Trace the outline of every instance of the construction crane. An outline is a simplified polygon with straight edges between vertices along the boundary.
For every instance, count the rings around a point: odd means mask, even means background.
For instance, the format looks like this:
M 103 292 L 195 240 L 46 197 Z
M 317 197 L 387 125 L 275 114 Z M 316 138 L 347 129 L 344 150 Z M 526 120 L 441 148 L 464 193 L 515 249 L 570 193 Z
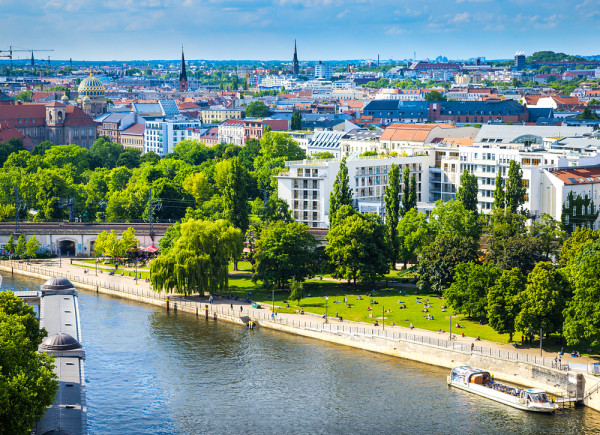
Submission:
M 9 46 L 9 50 L 0 50 L 0 57 L 10 58 L 11 68 L 12 68 L 13 53 L 16 52 L 31 52 L 32 58 L 32 67 L 33 65 L 33 53 L 36 52 L 40 52 L 45 51 L 43 52 L 55 51 L 52 49 L 14 49 L 13 46 Z M 1 54 L 3 53 L 9 53 L 7 54 Z

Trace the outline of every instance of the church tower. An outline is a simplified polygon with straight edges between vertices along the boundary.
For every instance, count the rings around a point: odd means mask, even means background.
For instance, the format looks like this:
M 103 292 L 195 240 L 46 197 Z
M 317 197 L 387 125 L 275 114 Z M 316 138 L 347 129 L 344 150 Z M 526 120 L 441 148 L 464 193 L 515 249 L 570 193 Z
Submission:
M 294 49 L 293 62 L 292 69 L 293 75 L 298 75 L 299 73 L 299 65 L 298 61 L 296 44 L 296 40 L 295 39 L 294 45 Z
M 186 70 L 185 61 L 183 50 L 183 47 L 182 49 L 181 70 L 179 78 L 179 90 L 180 92 L 184 92 L 188 90 L 188 82 Z

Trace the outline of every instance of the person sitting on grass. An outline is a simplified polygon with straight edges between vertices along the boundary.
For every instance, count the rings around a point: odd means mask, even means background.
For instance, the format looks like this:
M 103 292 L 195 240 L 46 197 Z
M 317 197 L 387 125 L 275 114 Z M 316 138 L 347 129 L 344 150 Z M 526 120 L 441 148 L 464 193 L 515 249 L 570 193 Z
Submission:
M 414 326 L 411 322 L 409 326 L 410 329 L 414 329 Z
M 379 320 L 375 320 L 374 325 L 375 326 L 379 326 L 378 321 Z

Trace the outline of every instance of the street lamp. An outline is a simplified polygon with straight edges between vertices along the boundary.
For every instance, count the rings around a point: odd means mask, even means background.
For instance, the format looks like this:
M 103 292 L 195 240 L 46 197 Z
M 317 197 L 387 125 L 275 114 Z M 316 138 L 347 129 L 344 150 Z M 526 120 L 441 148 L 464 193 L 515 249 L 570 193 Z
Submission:
M 385 308 L 382 304 L 382 329 L 385 330 Z
M 272 290 L 272 319 L 275 320 L 275 315 L 274 298 L 274 287 Z
M 98 274 L 98 260 L 96 257 L 95 262 L 95 273 L 97 277 Z
M 328 298 L 329 297 L 325 296 L 325 323 L 328 323 L 327 308 L 327 304 Z
M 449 339 L 452 340 L 452 311 L 450 311 L 450 327 L 449 332 L 450 330 Z

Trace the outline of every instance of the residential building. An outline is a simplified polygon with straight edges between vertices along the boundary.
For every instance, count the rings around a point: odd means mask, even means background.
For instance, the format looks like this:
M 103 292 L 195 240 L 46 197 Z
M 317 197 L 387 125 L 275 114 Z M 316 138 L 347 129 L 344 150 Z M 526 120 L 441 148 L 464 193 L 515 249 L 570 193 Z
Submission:
M 182 140 L 191 138 L 191 129 L 200 128 L 202 124 L 198 121 L 183 119 L 178 117 L 161 120 L 146 121 L 144 133 L 144 153 L 152 151 L 161 156 L 164 156 L 169 153 L 173 152 L 173 148 Z
M 377 129 L 373 130 L 365 129 L 356 129 L 348 132 L 341 138 L 340 147 L 341 157 L 347 157 L 351 155 L 358 155 L 370 151 L 380 153 L 380 138 L 383 132 L 382 130 Z
M 120 132 L 120 142 L 124 148 L 131 148 L 136 149 L 142 152 L 144 151 L 144 141 L 145 121 L 142 123 L 133 124 Z
M 333 75 L 333 66 L 329 64 L 324 63 L 320 60 L 319 63 L 315 65 L 315 79 L 320 80 L 330 80 Z
M 244 113 L 243 109 L 210 108 L 201 110 L 200 115 L 203 124 L 220 123 L 229 119 L 239 119 L 244 117 Z
M 524 53 L 525 52 L 519 51 L 515 53 L 514 60 L 514 69 L 519 71 L 525 69 L 526 67 L 526 57 Z
M 278 182 L 278 196 L 289 204 L 294 219 L 311 227 L 328 227 L 329 201 L 329 195 L 333 188 L 334 182 L 340 166 L 340 159 L 331 160 L 308 160 L 292 162 L 285 162 L 290 172 L 284 172 L 277 176 Z M 372 207 L 382 210 L 380 206 L 385 195 L 385 187 L 388 183 L 387 174 L 392 164 L 398 164 L 402 172 L 407 166 L 412 176 L 414 174 L 417 181 L 417 189 L 418 203 L 422 203 L 422 197 L 428 196 L 429 186 L 428 171 L 435 159 L 427 154 L 417 156 L 403 157 L 366 157 L 346 160 L 353 197 L 357 206 L 361 205 L 365 209 Z
M 218 142 L 221 143 L 232 144 L 240 146 L 244 146 L 245 142 L 245 124 L 243 120 L 234 119 L 230 119 L 219 124 L 218 129 Z
M 366 105 L 362 113 L 366 116 L 370 116 L 381 119 L 382 123 L 386 124 L 394 122 L 426 122 L 428 118 L 429 103 L 424 101 L 385 100 L 373 100 Z
M 207 146 L 213 146 L 219 143 L 218 136 L 218 127 L 211 127 L 207 129 L 193 129 L 191 132 L 191 139 L 196 140 L 202 142 Z
M 429 104 L 429 109 L 427 119 L 429 121 L 443 122 L 468 123 L 508 122 L 519 123 L 528 121 L 528 113 L 525 107 L 513 100 L 486 100 L 484 101 L 451 101 L 433 102 Z
M 121 138 L 121 133 L 133 125 L 139 123 L 145 123 L 145 119 L 132 112 L 118 112 L 107 114 L 101 117 L 100 125 L 98 127 L 98 135 L 108 137 L 113 142 L 122 143 Z

